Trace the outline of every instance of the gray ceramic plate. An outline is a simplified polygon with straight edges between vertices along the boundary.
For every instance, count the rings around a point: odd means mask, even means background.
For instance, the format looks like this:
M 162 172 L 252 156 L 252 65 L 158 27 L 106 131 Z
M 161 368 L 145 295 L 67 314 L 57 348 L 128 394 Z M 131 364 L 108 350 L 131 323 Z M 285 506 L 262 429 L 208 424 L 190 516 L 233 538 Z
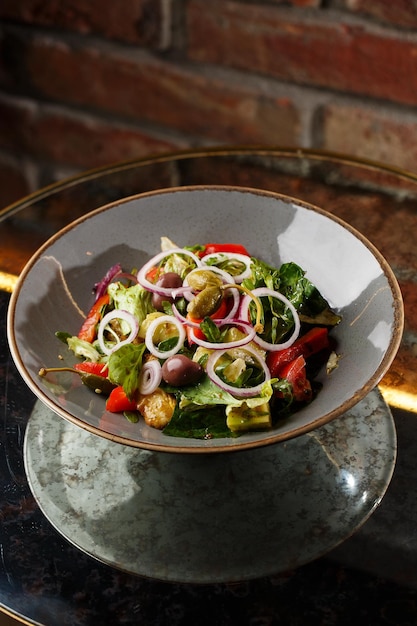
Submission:
M 122 446 L 91 434 L 62 419 L 38 402 L 28 424 L 24 448 L 25 465 L 31 489 L 43 512 L 57 530 L 82 551 L 110 565 L 132 573 L 163 580 L 206 583 L 235 581 L 279 573 L 299 566 L 320 556 L 344 540 L 366 520 L 379 503 L 391 479 L 396 455 L 396 437 L 392 416 L 376 389 L 345 415 L 306 435 L 278 444 L 244 452 L 211 456 L 164 454 Z
M 63 417 L 94 433 L 122 443 L 153 450 L 184 452 L 217 452 L 250 448 L 285 440 L 316 428 L 344 413 L 372 390 L 386 372 L 398 349 L 403 327 L 403 309 L 400 291 L 392 271 L 380 254 L 366 239 L 338 219 L 306 203 L 268 192 L 241 188 L 198 187 L 164 190 L 122 200 L 97 210 L 78 220 L 50 239 L 27 264 L 12 295 L 8 320 L 8 329 L 11 352 L 19 370 L 31 390 L 50 408 Z M 269 432 L 246 434 L 238 438 L 199 440 L 169 437 L 143 423 L 130 425 L 122 416 L 106 413 L 103 399 L 81 387 L 62 397 L 37 376 L 40 367 L 62 365 L 57 356 L 63 352 L 62 344 L 54 337 L 55 331 L 61 330 L 76 334 L 92 300 L 92 287 L 114 263 L 119 262 L 126 268 L 139 267 L 160 250 L 160 238 L 164 234 L 181 246 L 211 241 L 243 243 L 251 253 L 278 267 L 283 262 L 294 261 L 306 270 L 307 275 L 344 319 L 335 331 L 341 356 L 339 366 L 330 376 L 322 375 L 323 389 L 313 403 Z M 67 356 L 67 365 L 74 362 Z

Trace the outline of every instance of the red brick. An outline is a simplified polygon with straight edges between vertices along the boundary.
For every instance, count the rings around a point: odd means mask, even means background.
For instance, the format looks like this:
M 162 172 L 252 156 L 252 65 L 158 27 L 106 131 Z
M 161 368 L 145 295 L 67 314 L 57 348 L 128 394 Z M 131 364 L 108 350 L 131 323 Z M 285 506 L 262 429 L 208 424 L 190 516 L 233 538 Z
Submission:
M 316 8 L 320 7 L 321 3 L 321 0 L 272 0 L 273 3 L 285 5 L 290 5 L 298 7 L 311 7 Z
M 30 187 L 21 165 L 16 161 L 2 157 L 0 157 L 0 210 L 4 208 L 8 205 L 26 195 L 30 192 Z
M 231 66 L 246 71 L 255 72 L 304 85 L 310 85 L 329 88 L 411 104 L 417 104 L 417 37 L 415 33 L 406 37 L 396 36 L 392 32 L 346 20 L 335 20 L 331 13 L 325 12 L 306 13 L 289 11 L 280 7 L 253 5 L 246 5 L 242 11 L 242 4 L 233 1 L 213 0 L 209 3 L 204 0 L 191 0 L 188 6 L 187 19 L 188 53 L 190 59 L 200 62 Z
M 7 98 L 0 101 L 0 146 L 17 154 L 26 154 L 57 163 L 67 164 L 75 167 L 90 168 L 108 164 L 116 161 L 139 157 L 153 153 L 159 153 L 187 147 L 186 141 L 170 141 L 161 139 L 148 132 L 135 127 L 114 122 L 107 122 L 89 115 L 75 113 L 59 107 L 38 106 L 18 99 Z
M 24 153 L 33 142 L 32 131 L 33 126 L 36 115 L 36 106 L 20 99 L 8 98 L 0 98 L 0 147 L 4 150 L 8 150 L 17 154 Z
M 400 285 L 404 303 L 406 325 L 406 330 L 417 334 L 417 320 L 416 316 L 417 306 L 417 291 L 415 282 L 402 281 Z M 417 368 L 413 367 L 414 371 Z
M 372 17 L 385 22 L 410 29 L 417 28 L 417 5 L 409 0 L 371 0 L 344 0 L 343 4 L 345 8 L 359 14 Z
M 146 53 L 133 53 L 110 46 L 98 48 L 78 46 L 74 49 L 50 38 L 35 39 L 20 45 L 20 67 L 15 79 L 18 86 L 26 77 L 37 95 L 44 98 L 102 110 L 137 120 L 151 121 L 187 133 L 222 142 L 254 143 L 279 143 L 283 145 L 294 145 L 298 143 L 299 132 L 299 118 L 296 108 L 287 97 L 276 96 L 244 84 L 238 80 L 233 81 L 179 66 L 150 56 Z
M 417 172 L 417 116 L 402 117 L 380 112 L 362 107 L 333 104 L 325 107 L 322 112 L 322 126 L 323 140 L 322 147 L 328 150 L 340 152 L 385 163 Z
M 84 34 L 99 34 L 109 38 L 151 47 L 159 47 L 163 39 L 162 35 L 164 28 L 163 20 L 169 16 L 163 16 L 163 2 L 159 0 L 123 0 L 122 7 L 115 0 L 64 0 L 42 0 L 25 0 L 21 2 L 14 0 L 1 0 L 0 7 L 0 18 L 23 22 L 27 24 L 57 28 Z

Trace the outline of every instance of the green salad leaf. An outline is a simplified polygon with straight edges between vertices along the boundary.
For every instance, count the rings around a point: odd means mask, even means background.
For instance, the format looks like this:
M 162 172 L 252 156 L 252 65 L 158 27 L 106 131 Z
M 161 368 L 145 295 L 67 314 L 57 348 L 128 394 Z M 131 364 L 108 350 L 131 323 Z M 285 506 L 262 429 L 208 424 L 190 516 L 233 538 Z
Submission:
M 235 405 L 239 405 L 239 400 L 235 398 L 229 393 L 212 382 L 208 376 L 204 376 L 196 385 L 183 388 L 180 396 L 179 405 L 180 409 L 188 410 L 192 411 L 202 407 L 207 407 L 215 405 L 226 405 L 230 404 Z
M 199 439 L 207 439 L 231 437 L 235 435 L 228 429 L 225 416 L 225 407 L 220 405 L 215 405 L 198 410 L 190 411 L 180 409 L 178 403 L 170 421 L 164 428 L 164 435 Z
M 146 347 L 144 343 L 141 344 L 126 344 L 121 347 L 110 355 L 108 362 L 109 378 L 113 383 L 123 386 L 125 392 L 129 399 L 131 399 L 138 387 L 139 375 L 142 367 L 143 355 Z
M 127 311 L 137 318 L 139 326 L 149 313 L 156 312 L 152 304 L 152 293 L 145 289 L 139 284 L 127 287 L 120 283 L 115 282 L 108 285 L 108 292 L 115 308 Z M 130 330 L 129 325 L 121 319 L 121 329 L 124 334 L 128 334 Z
M 270 266 L 266 263 L 256 258 L 252 258 L 252 278 L 243 280 L 243 285 L 251 290 L 261 287 L 265 287 L 281 293 L 293 304 L 300 316 L 301 321 L 312 324 L 320 324 L 330 326 L 337 325 L 342 318 L 332 311 L 328 303 L 315 286 L 306 278 L 304 270 L 295 263 L 291 262 L 283 264 L 279 269 Z M 280 341 L 293 328 L 293 321 L 292 316 L 283 303 L 274 298 L 263 298 L 264 307 L 268 313 L 267 317 L 269 321 L 265 326 L 263 338 L 269 341 L 275 343 Z
M 92 344 L 82 339 L 80 339 L 76 336 L 68 336 L 66 341 L 69 348 L 77 357 L 82 357 L 88 360 L 93 362 L 97 362 L 101 360 L 102 355 Z

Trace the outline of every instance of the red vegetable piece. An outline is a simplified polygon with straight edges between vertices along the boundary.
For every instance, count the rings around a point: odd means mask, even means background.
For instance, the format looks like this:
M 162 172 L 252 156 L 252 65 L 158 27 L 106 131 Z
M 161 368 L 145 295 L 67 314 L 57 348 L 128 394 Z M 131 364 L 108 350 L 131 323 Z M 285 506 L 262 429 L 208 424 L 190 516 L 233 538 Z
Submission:
M 109 296 L 107 293 L 102 296 L 94 303 L 82 325 L 80 330 L 78 334 L 78 338 L 91 343 L 95 340 L 97 332 L 97 326 L 100 320 L 103 308 L 109 303 Z
M 230 298 L 223 297 L 221 301 L 219 306 L 215 312 L 209 317 L 212 319 L 222 319 L 229 313 L 230 309 Z M 200 328 L 193 328 L 196 337 L 202 340 L 207 340 L 206 336 L 203 333 Z M 188 313 L 186 318 L 193 323 L 199 324 L 204 320 L 202 319 L 192 318 Z M 186 326 L 187 339 L 190 346 L 193 342 L 194 343 L 190 336 L 190 326 Z
M 230 253 L 241 254 L 245 255 L 250 256 L 248 252 L 244 246 L 240 244 L 228 243 L 209 243 L 205 245 L 204 250 L 199 252 L 200 259 L 207 255 L 212 254 L 224 252 Z
M 127 396 L 122 386 L 118 386 L 113 389 L 110 394 L 106 402 L 106 407 L 107 411 L 114 413 L 122 413 L 126 411 L 134 411 L 138 408 L 135 400 L 130 400 Z
M 311 385 L 306 375 L 305 361 L 304 357 L 300 355 L 282 368 L 279 378 L 287 380 L 291 385 L 295 401 L 306 402 L 312 400 L 312 390 Z
M 161 276 L 163 272 L 162 268 L 158 266 L 154 266 L 154 267 L 150 269 L 146 275 L 146 279 L 150 282 L 152 283 L 156 283 Z
M 324 327 L 314 327 L 301 337 L 294 342 L 290 347 L 280 351 L 269 352 L 266 361 L 272 376 L 282 378 L 281 371 L 284 366 L 292 361 L 297 357 L 302 355 L 305 359 L 326 349 L 330 346 L 328 334 L 328 329 Z
M 102 363 L 96 363 L 88 361 L 77 363 L 74 365 L 74 369 L 78 370 L 78 371 L 104 377 L 105 379 L 108 375 L 108 367 Z

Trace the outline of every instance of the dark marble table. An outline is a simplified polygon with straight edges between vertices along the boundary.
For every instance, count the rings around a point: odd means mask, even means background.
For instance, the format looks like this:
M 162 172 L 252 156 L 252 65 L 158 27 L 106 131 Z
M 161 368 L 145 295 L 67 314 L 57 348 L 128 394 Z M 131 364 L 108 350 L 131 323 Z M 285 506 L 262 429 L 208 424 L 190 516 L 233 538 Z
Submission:
M 406 625 L 417 624 L 417 408 L 415 355 L 417 320 L 417 253 L 415 243 L 417 223 L 417 176 L 390 167 L 319 152 L 268 148 L 222 148 L 172 154 L 114 165 L 61 182 L 23 199 L 0 213 L 0 484 L 0 609 L 25 624 L 93 626 L 98 624 L 215 625 L 271 626 L 277 624 L 341 625 L 354 623 Z M 240 583 L 201 585 L 162 582 L 140 578 L 117 570 L 90 558 L 63 538 L 43 515 L 30 492 L 23 462 L 23 442 L 26 425 L 35 401 L 18 374 L 9 354 L 6 336 L 7 305 L 16 277 L 29 257 L 46 238 L 78 216 L 113 199 L 157 188 L 210 183 L 239 185 L 269 189 L 307 200 L 339 215 L 364 233 L 381 251 L 394 269 L 404 296 L 406 321 L 404 338 L 398 355 L 379 388 L 392 410 L 398 437 L 398 457 L 393 477 L 381 504 L 363 526 L 341 545 L 315 561 L 291 571 Z

